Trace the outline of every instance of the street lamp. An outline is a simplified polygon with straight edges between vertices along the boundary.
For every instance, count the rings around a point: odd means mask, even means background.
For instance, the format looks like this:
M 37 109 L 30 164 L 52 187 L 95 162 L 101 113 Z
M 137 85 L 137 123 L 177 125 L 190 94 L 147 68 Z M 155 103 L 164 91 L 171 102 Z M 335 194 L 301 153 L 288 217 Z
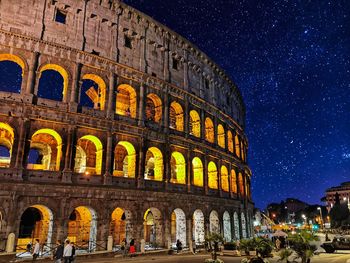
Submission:
M 307 218 L 305 214 L 303 214 L 301 215 L 305 222 L 304 223 L 306 226 L 307 224 Z
M 321 229 L 323 229 L 323 218 L 322 211 L 321 207 L 319 207 L 316 209 L 320 211 L 320 217 Z

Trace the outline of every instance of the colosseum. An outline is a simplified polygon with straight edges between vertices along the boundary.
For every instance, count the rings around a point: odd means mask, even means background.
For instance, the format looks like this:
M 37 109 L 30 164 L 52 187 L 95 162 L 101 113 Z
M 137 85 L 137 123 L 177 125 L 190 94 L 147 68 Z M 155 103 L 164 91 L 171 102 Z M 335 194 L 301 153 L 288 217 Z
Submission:
M 169 248 L 179 239 L 184 246 L 191 248 L 193 243 L 202 244 L 207 233 L 216 232 L 222 234 L 226 241 L 249 237 L 253 234 L 252 222 L 253 204 L 251 197 L 251 172 L 247 163 L 247 139 L 245 135 L 245 105 L 237 87 L 214 62 L 190 42 L 148 16 L 117 0 L 0 0 L 0 247 L 0 251 L 19 251 L 34 239 L 39 239 L 42 244 L 48 246 L 58 240 L 71 239 L 81 248 L 87 247 L 91 250 L 114 250 L 125 237 L 128 241 L 135 239 L 138 250 L 158 247 Z

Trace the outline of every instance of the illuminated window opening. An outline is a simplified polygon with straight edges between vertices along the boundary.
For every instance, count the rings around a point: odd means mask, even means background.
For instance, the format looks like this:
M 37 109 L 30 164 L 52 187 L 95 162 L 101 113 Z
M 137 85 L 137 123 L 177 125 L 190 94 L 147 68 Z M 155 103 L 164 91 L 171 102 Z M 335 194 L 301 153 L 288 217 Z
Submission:
M 198 112 L 194 110 L 191 110 L 190 113 L 190 121 L 189 126 L 190 134 L 196 137 L 200 138 L 201 134 L 201 127 L 200 118 Z
M 170 106 L 170 128 L 180 131 L 183 131 L 184 129 L 184 117 L 183 110 L 180 104 L 176 102 L 172 102 Z
M 173 152 L 171 156 L 171 183 L 184 184 L 186 184 L 186 162 L 184 157 L 181 153 L 177 152 Z
M 238 176 L 238 182 L 240 194 L 243 198 L 244 196 L 244 184 L 243 177 L 242 173 L 239 173 Z
M 146 164 L 145 171 L 145 179 L 150 180 L 162 181 L 163 179 L 163 157 L 161 152 L 158 148 L 154 147 L 150 147 L 146 153 L 146 157 L 145 164 Z
M 157 95 L 153 94 L 149 94 L 147 95 L 146 104 L 146 120 L 149 121 L 153 121 L 159 123 L 160 123 L 162 116 L 162 102 L 160 98 Z
M 236 154 L 238 158 L 241 158 L 240 141 L 240 140 L 237 134 L 235 137 L 235 148 Z
M 114 160 L 114 168 L 113 175 L 116 176 L 122 177 L 135 178 L 136 162 L 136 152 L 134 146 L 130 143 L 126 141 L 120 141 L 117 145 L 115 149 Z
M 231 172 L 231 192 L 238 194 L 237 193 L 237 177 L 236 173 L 234 169 L 232 169 Z
M 83 80 L 81 88 L 80 105 L 98 110 L 104 110 L 105 108 L 106 92 L 106 85 L 102 78 L 96 75 L 92 74 L 85 74 L 82 79 L 84 79 Z
M 233 153 L 234 151 L 234 145 L 232 132 L 230 130 L 227 132 L 228 148 L 229 152 Z
M 203 187 L 204 176 L 203 173 L 203 165 L 201 159 L 197 157 L 194 157 L 192 161 L 193 177 L 193 184 L 196 186 Z
M 218 138 L 217 137 L 218 141 L 218 145 L 222 148 L 225 148 L 225 131 L 222 125 L 220 123 L 218 126 L 217 136 Z
M 209 142 L 214 143 L 214 139 L 215 137 L 213 121 L 209 118 L 207 117 L 205 120 L 205 139 Z
M 217 168 L 214 162 L 210 161 L 208 165 L 208 187 L 212 189 L 218 189 L 218 173 Z
M 221 166 L 221 189 L 226 192 L 229 192 L 229 184 L 228 175 L 228 171 L 226 166 Z
M 0 168 L 9 168 L 11 160 L 13 143 L 14 143 L 14 131 L 11 126 L 5 123 L 0 122 Z
M 137 104 L 137 98 L 136 93 L 134 88 L 129 85 L 123 84 L 117 88 L 116 105 L 116 114 L 133 118 L 136 118 Z

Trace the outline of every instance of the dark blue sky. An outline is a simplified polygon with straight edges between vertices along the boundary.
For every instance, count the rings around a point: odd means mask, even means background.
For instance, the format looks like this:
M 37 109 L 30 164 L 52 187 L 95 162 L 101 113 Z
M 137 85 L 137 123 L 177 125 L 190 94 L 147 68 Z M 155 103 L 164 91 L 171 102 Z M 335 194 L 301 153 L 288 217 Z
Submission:
M 247 108 L 247 133 L 249 140 L 249 163 L 253 173 L 253 197 L 258 207 L 263 208 L 268 202 L 279 201 L 287 197 L 295 197 L 311 203 L 317 203 L 324 194 L 326 188 L 350 179 L 350 1 L 298 0 L 248 0 L 174 0 L 170 1 L 158 0 L 124 0 L 129 4 L 158 20 L 194 43 L 220 65 L 235 82 L 242 92 Z

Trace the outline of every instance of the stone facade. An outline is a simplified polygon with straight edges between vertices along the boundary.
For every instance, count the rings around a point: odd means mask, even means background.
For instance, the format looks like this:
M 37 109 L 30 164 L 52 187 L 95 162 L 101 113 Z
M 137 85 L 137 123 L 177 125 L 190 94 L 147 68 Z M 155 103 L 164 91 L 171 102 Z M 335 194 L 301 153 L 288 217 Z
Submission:
M 15 233 L 17 249 L 31 238 L 39 238 L 42 244 L 69 237 L 80 243 L 88 242 L 91 249 L 107 249 L 108 235 L 118 244 L 122 238 L 140 240 L 167 248 L 179 238 L 187 246 L 191 246 L 193 240 L 201 244 L 205 233 L 219 231 L 229 240 L 252 235 L 253 206 L 250 190 L 251 173 L 246 161 L 248 143 L 244 133 L 245 108 L 239 91 L 218 66 L 188 41 L 142 13 L 118 1 L 104 0 L 79 1 L 75 0 L 1 0 L 0 5 L 0 68 L 8 61 L 20 66 L 21 84 L 17 92 L 0 90 L 0 146 L 8 150 L 9 156 L 0 158 L 0 249 L 5 249 L 8 234 Z M 62 80 L 60 91 L 61 99 L 52 99 L 43 80 L 46 72 L 57 73 Z M 39 214 L 34 226 L 24 222 L 26 213 Z M 83 96 L 87 96 L 94 102 L 92 107 L 82 105 Z M 83 91 L 83 84 L 87 79 L 97 85 Z M 29 225 L 32 231 L 30 237 L 23 234 Z M 33 161 L 32 152 L 37 152 L 40 157 Z

